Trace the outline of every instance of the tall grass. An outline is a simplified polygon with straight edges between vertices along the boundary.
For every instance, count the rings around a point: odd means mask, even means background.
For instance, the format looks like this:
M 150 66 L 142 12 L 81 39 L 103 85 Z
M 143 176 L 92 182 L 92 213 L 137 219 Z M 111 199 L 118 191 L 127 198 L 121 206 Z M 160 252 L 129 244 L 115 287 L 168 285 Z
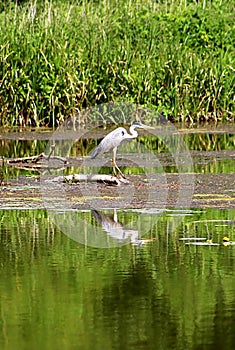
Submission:
M 232 1 L 143 1 L 115 1 L 109 0 L 87 1 L 38 1 L 25 1 L 20 5 L 14 2 L 2 2 L 2 11 L 0 15 L 0 125 L 57 125 L 68 117 L 84 108 L 111 101 L 127 101 L 153 108 L 157 111 L 163 110 L 168 117 L 175 121 L 189 120 L 193 122 L 203 120 L 234 120 L 235 112 L 235 13 Z

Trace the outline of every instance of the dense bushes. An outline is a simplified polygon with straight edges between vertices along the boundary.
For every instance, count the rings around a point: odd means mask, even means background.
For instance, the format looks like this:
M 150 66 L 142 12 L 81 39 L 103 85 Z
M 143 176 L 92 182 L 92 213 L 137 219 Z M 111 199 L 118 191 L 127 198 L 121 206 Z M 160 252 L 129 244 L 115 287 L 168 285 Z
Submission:
M 83 108 L 102 103 L 113 101 L 128 101 L 164 111 L 167 115 L 175 120 L 186 120 L 197 121 L 205 119 L 234 119 L 235 79 L 235 13 L 231 2 L 189 2 L 185 5 L 176 3 L 145 1 L 132 2 L 120 1 L 25 1 L 21 5 L 14 2 L 3 5 L 0 17 L 0 65 L 0 124 L 5 125 L 27 124 L 36 125 L 57 124 L 68 116 Z

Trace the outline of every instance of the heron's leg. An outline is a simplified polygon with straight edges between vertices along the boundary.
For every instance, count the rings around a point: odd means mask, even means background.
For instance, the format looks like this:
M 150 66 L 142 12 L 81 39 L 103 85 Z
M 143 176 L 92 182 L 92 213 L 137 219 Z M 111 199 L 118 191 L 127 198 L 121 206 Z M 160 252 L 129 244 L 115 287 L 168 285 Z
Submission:
M 113 172 L 116 177 L 117 174 L 116 167 L 113 161 L 114 160 L 110 160 L 112 161 L 113 171 Z
M 118 222 L 117 211 L 115 208 L 114 211 L 113 220 L 117 223 Z
M 125 176 L 117 165 L 115 161 L 115 167 L 118 171 L 120 174 L 122 178 L 126 179 L 126 177 Z
M 113 150 L 113 156 L 111 160 L 111 163 L 113 167 L 113 172 L 115 176 L 117 175 L 116 170 L 116 161 L 115 161 L 117 149 L 116 146 Z
M 124 174 L 123 174 L 118 166 L 117 167 L 116 160 L 116 156 L 117 148 L 116 146 L 113 150 L 113 157 L 111 161 L 112 162 L 113 170 L 113 171 L 116 176 L 117 172 L 116 174 L 116 169 L 117 169 L 119 173 L 120 173 L 123 178 L 125 178 Z

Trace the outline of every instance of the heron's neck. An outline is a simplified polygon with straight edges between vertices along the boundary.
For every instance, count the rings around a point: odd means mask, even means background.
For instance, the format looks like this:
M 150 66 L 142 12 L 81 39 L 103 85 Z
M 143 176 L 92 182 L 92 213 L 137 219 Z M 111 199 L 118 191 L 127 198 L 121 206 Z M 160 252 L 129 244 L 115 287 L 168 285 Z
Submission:
M 136 130 L 135 129 L 136 126 L 135 125 L 133 126 L 134 125 L 130 126 L 129 133 L 130 131 L 131 137 L 132 138 L 137 138 L 138 136 L 138 134 Z

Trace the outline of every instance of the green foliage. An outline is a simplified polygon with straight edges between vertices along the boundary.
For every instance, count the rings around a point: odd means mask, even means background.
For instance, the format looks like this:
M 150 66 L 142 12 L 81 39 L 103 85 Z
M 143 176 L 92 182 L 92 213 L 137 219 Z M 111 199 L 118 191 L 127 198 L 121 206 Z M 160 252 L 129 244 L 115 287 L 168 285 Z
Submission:
M 20 4 L 2 2 L 2 11 L 0 15 L 0 124 L 5 125 L 56 125 L 75 112 L 94 105 L 114 101 L 126 101 L 165 111 L 174 120 L 184 120 L 199 121 L 203 119 L 233 119 L 235 111 L 234 105 L 235 85 L 234 71 L 235 67 L 235 26 L 233 5 L 229 1 L 199 2 L 171 2 L 163 1 L 158 3 L 142 1 L 135 3 L 123 1 L 116 2 L 100 1 L 58 1 L 30 1 Z

